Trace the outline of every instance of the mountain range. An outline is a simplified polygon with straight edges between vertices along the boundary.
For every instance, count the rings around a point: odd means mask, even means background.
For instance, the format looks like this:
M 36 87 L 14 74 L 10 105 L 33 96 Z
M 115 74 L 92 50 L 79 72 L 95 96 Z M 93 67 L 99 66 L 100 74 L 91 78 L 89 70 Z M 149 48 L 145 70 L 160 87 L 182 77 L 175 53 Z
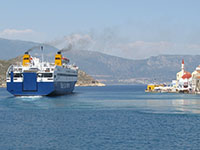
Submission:
M 4 39 L 0 38 L 0 60 L 7 60 L 15 58 L 23 54 L 24 54 L 25 51 L 31 48 L 36 46 L 41 45 L 41 43 L 38 43 L 26 41 L 16 40 L 12 40 Z M 42 44 L 45 48 L 46 50 L 47 48 L 49 53 L 50 52 L 56 51 L 56 48 L 52 46 L 46 44 Z
M 188 72 L 193 72 L 200 62 L 200 55 L 167 55 L 153 56 L 147 59 L 137 60 L 126 59 L 118 57 L 112 56 L 97 52 L 85 51 L 70 51 L 65 55 L 68 57 L 74 62 L 83 70 L 95 78 L 108 84 L 131 84 L 138 83 L 147 84 L 153 82 L 158 82 L 156 83 L 164 82 L 168 82 L 176 78 L 176 73 L 180 71 L 182 59 L 186 60 L 185 61 L 185 67 Z
M 107 84 L 145 84 L 153 82 L 158 82 L 156 83 L 164 82 L 168 82 L 176 78 L 176 72 L 180 71 L 182 58 L 185 60 L 185 66 L 187 71 L 192 72 L 199 65 L 200 61 L 200 55 L 168 55 L 152 56 L 147 59 L 137 60 L 127 59 L 119 57 L 113 56 L 98 52 L 94 51 L 78 50 L 72 50 L 62 54 L 70 59 L 71 63 L 75 63 L 79 68 L 96 79 Z M 1 52 L 0 59 L 5 60 L 16 57 L 16 56 L 21 55 L 28 49 L 39 44 L 39 43 L 21 41 L 13 40 L 0 39 L 0 48 Z M 52 56 L 59 50 L 52 46 L 45 45 L 45 49 L 44 53 L 50 54 L 47 56 Z

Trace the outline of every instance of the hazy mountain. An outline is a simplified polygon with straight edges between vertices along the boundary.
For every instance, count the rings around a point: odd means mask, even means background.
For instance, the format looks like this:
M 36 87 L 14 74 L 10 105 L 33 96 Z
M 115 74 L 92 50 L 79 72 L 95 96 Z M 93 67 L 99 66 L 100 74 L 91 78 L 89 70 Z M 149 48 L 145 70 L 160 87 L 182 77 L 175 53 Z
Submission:
M 193 56 L 191 55 L 163 55 L 159 56 L 151 57 L 147 59 L 139 60 L 133 60 L 112 56 L 97 52 L 85 51 L 70 51 L 65 54 L 71 61 L 76 63 L 81 69 L 85 71 L 89 74 L 98 79 L 105 82 L 114 84 L 115 83 L 138 83 L 161 82 L 170 81 L 176 78 L 176 72 L 180 71 L 182 59 L 186 60 L 185 61 L 185 66 L 186 70 L 192 72 L 199 65 L 200 61 L 200 55 Z
M 191 56 L 193 55 L 163 55 L 159 56 L 151 57 L 147 59 L 139 60 L 134 60 L 128 59 L 112 56 L 98 52 L 92 51 L 72 50 L 68 52 L 62 54 L 69 58 L 70 58 L 71 62 L 76 64 L 79 68 L 95 78 L 108 84 L 129 84 L 138 83 L 161 82 L 170 81 L 176 78 L 176 74 L 179 70 L 180 72 L 181 62 L 183 58 L 185 60 L 185 64 L 186 70 L 191 72 L 199 65 L 200 61 L 200 55 Z M 0 59 L 7 60 L 23 54 L 26 50 L 36 45 L 40 45 L 38 43 L 10 40 L 0 39 L 0 48 L 1 52 Z M 45 54 L 47 54 L 52 57 L 56 53 L 57 49 L 51 46 L 46 45 L 44 50 Z M 5 66 L 1 65 L 0 68 L 5 68 Z M 5 63 L 3 60 L 1 64 Z
M 31 42 L 16 40 L 12 40 L 4 39 L 0 38 L 0 51 L 1 55 L 0 56 L 0 60 L 8 60 L 16 57 L 23 54 L 25 51 L 35 46 L 42 45 L 39 43 Z M 44 48 L 49 50 L 48 51 L 48 52 L 52 52 L 56 51 L 56 48 L 48 45 L 44 45 Z

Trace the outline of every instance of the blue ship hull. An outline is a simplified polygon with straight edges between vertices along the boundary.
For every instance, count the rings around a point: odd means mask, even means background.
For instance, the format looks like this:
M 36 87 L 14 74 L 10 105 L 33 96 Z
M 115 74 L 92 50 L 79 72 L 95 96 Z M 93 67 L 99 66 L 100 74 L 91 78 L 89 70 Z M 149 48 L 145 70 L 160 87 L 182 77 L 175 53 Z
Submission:
M 37 77 L 35 73 L 23 73 L 24 77 L 24 78 L 23 82 L 13 82 L 13 75 L 11 72 L 11 82 L 7 82 L 7 91 L 16 96 L 38 96 L 57 95 L 61 95 L 65 94 L 70 93 L 74 90 L 74 87 L 76 82 L 37 82 Z
M 67 82 L 63 84 L 70 84 L 69 85 L 71 86 L 66 88 L 60 87 L 62 86 L 60 85 L 64 83 L 62 82 L 63 83 L 46 82 L 40 82 L 36 83 L 37 85 L 37 89 L 35 90 L 24 90 L 23 86 L 23 82 L 8 82 L 7 85 L 7 91 L 16 96 L 39 96 L 56 95 L 60 95 L 67 94 L 73 92 L 74 88 L 76 82 Z

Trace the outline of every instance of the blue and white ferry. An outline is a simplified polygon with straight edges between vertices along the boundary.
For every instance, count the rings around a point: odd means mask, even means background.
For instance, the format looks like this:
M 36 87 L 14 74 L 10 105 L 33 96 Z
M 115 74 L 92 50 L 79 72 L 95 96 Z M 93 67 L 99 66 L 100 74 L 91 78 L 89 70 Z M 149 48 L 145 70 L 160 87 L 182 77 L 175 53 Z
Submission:
M 23 59 L 21 64 L 16 65 L 12 65 L 8 68 L 6 76 L 7 84 L 7 91 L 16 96 L 35 96 L 60 95 L 70 93 L 73 91 L 78 78 L 78 67 L 74 65 L 70 65 L 68 59 L 62 57 L 61 51 L 59 51 L 55 56 L 55 61 L 54 63 L 44 62 L 39 60 L 41 59 L 34 57 L 33 57 L 28 53 L 30 52 L 25 52 L 22 59 Z

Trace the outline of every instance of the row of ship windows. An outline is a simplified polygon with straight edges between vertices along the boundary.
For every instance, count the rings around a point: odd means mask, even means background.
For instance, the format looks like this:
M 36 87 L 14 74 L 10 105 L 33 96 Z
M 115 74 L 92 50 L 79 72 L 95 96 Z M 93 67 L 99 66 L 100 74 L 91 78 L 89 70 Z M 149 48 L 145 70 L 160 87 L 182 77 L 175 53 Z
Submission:
M 36 77 L 48 77 L 46 78 L 50 77 L 53 77 L 53 74 L 51 73 L 40 73 L 36 75 L 38 76 Z M 18 78 L 19 77 L 23 77 L 23 74 L 21 73 L 14 73 L 13 76 L 14 77 Z M 10 77 L 10 74 L 9 75 Z
M 43 77 L 48 78 L 49 77 L 53 77 L 53 73 L 41 73 L 37 74 L 37 77 Z M 77 75 L 70 74 L 66 74 L 58 73 L 57 76 L 68 76 L 77 77 Z M 14 73 L 14 75 L 12 76 L 17 77 L 23 77 L 23 74 L 21 73 Z M 55 75 L 54 77 L 56 77 Z M 9 75 L 10 77 L 10 74 Z
M 72 76 L 77 77 L 77 75 L 69 74 L 58 73 L 57 75 L 60 76 Z

